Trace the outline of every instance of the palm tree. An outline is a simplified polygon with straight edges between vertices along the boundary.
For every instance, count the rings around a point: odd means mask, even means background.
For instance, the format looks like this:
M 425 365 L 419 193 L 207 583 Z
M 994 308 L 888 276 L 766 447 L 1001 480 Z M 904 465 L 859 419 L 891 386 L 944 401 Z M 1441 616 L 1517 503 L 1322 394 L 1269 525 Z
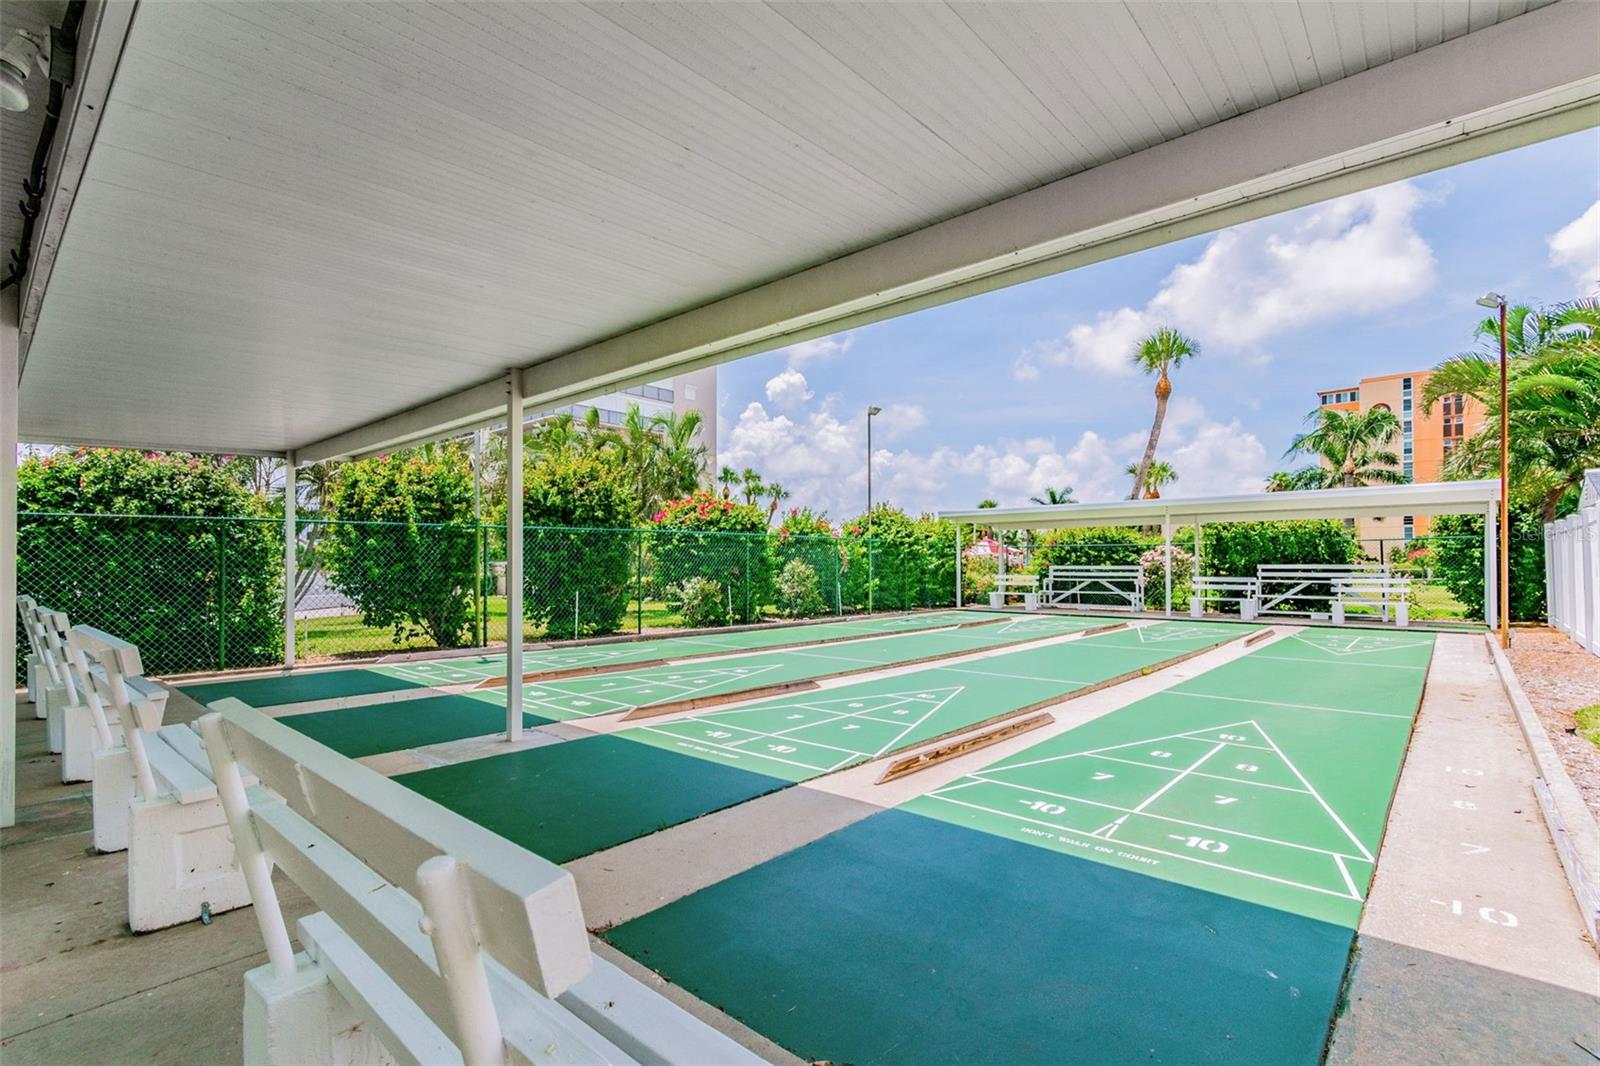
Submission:
M 723 465 L 716 479 L 722 487 L 722 495 L 725 500 L 730 498 L 732 490 L 739 485 L 741 480 L 739 472 L 731 467 Z
M 1044 506 L 1073 504 L 1077 502 L 1073 497 L 1073 487 L 1067 486 L 1059 490 L 1048 486 L 1044 491 L 1043 497 L 1037 496 L 1030 497 L 1030 501 L 1035 504 Z
M 1160 487 L 1177 480 L 1178 474 L 1169 462 L 1158 460 L 1151 462 L 1145 476 L 1145 499 L 1160 499 Z
M 746 504 L 752 505 L 764 494 L 764 488 L 760 474 L 754 469 L 747 466 L 740 474 L 740 481 Z
M 1326 465 L 1323 479 L 1325 487 L 1355 487 L 1373 483 L 1400 484 L 1409 480 L 1400 470 L 1399 456 L 1386 448 L 1401 429 L 1398 417 L 1386 407 L 1373 407 L 1364 412 L 1346 412 L 1322 406 L 1307 416 L 1307 421 L 1313 428 L 1295 438 L 1285 456 L 1304 454 L 1320 457 Z
M 781 503 L 791 497 L 791 493 L 776 482 L 766 484 L 764 488 L 765 494 L 769 502 L 768 513 L 768 523 L 770 524 Z
M 1326 487 L 1325 483 L 1327 471 L 1319 467 L 1305 467 L 1291 471 L 1277 471 L 1268 476 L 1264 486 L 1266 492 L 1296 491 Z
M 658 435 L 659 458 L 657 491 L 663 499 L 687 495 L 700 485 L 706 470 L 707 448 L 697 440 L 703 417 L 700 412 L 691 410 L 680 415 L 675 412 L 665 412 L 655 415 L 651 422 Z
M 1523 305 L 1508 309 L 1508 420 L 1511 431 L 1509 453 L 1513 498 L 1536 507 L 1545 521 L 1552 521 L 1581 485 L 1585 470 L 1600 465 L 1600 300 L 1586 299 L 1537 311 Z M 1498 319 L 1489 317 L 1474 330 L 1481 350 L 1459 354 L 1442 362 L 1421 391 L 1421 404 L 1426 412 L 1443 396 L 1466 394 L 1497 415 L 1500 403 L 1498 369 Z M 1498 473 L 1500 441 L 1498 417 L 1490 417 L 1479 432 L 1457 445 L 1446 458 L 1446 477 L 1492 476 Z
M 1139 499 L 1146 483 L 1150 467 L 1153 462 L 1172 389 L 1169 372 L 1200 354 L 1200 348 L 1197 342 L 1170 327 L 1161 327 L 1142 341 L 1132 354 L 1131 360 L 1144 373 L 1158 375 L 1155 388 L 1156 408 L 1152 427 L 1143 456 L 1136 468 L 1130 499 Z
M 1161 486 L 1175 482 L 1179 477 L 1169 462 L 1157 460 L 1150 463 L 1149 467 L 1145 474 L 1144 483 L 1145 488 L 1143 499 L 1159 499 Z M 1137 464 L 1130 464 L 1125 472 L 1137 476 L 1138 468 Z

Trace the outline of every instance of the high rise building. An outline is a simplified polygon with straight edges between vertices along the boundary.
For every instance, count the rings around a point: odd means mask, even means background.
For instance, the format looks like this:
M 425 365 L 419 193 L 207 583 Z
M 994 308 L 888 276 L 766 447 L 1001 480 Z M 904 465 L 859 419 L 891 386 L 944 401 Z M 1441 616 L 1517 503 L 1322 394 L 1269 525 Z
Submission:
M 537 412 L 526 420 L 530 424 L 546 420 L 557 414 L 568 413 L 580 424 L 591 408 L 598 409 L 601 425 L 618 427 L 623 423 L 629 405 L 637 405 L 646 419 L 659 414 L 675 413 L 681 416 L 690 411 L 697 411 L 703 416 L 697 438 L 706 449 L 706 478 L 713 478 L 717 469 L 717 434 L 716 430 L 717 372 L 715 366 L 675 377 L 606 394 L 585 402 Z
M 1388 450 L 1395 451 L 1401 462 L 1401 472 L 1412 482 L 1431 482 L 1442 480 L 1445 460 L 1451 450 L 1482 427 L 1486 413 L 1481 403 L 1458 394 L 1440 398 L 1429 412 L 1422 409 L 1420 396 L 1433 371 L 1425 370 L 1362 378 L 1357 386 L 1319 391 L 1320 407 L 1352 412 L 1383 408 L 1393 411 L 1400 419 L 1401 431 Z M 1371 554 L 1386 554 L 1391 547 L 1427 532 L 1428 515 L 1405 515 L 1398 520 L 1392 517 L 1358 519 L 1358 533 Z

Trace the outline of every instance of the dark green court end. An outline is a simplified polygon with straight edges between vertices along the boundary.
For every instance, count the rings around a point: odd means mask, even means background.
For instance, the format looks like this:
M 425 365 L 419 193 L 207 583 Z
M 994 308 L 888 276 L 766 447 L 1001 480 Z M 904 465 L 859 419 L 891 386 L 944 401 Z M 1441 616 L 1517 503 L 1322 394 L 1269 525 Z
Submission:
M 461 695 L 445 695 L 282 717 L 277 720 L 352 759 L 490 734 L 505 732 L 506 712 L 504 704 Z M 529 727 L 551 723 L 551 719 L 524 714 L 524 724 Z
M 393 779 L 500 835 L 556 863 L 562 863 L 785 787 L 788 781 L 617 738 L 600 736 L 544 746 L 399 776 Z
M 369 669 L 329 669 L 296 674 L 211 682 L 180 686 L 180 691 L 203 705 L 229 696 L 257 708 L 406 690 L 425 687 L 424 683 L 402 679 Z
M 1234 1063 L 1317 1064 L 1352 941 L 1347 929 L 891 809 L 609 931 L 606 938 L 621 950 L 803 1058 L 861 1066 L 940 1063 Z

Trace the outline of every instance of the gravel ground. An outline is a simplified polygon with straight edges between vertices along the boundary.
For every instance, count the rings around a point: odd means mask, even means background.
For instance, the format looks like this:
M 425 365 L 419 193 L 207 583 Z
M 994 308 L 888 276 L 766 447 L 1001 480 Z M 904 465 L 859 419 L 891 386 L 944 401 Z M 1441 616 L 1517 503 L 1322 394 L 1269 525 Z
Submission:
M 1512 629 L 1511 660 L 1521 685 L 1545 726 L 1568 771 L 1595 817 L 1600 821 L 1600 750 L 1577 733 L 1572 715 L 1575 710 L 1600 703 L 1600 659 L 1558 631 L 1547 627 L 1516 628 Z

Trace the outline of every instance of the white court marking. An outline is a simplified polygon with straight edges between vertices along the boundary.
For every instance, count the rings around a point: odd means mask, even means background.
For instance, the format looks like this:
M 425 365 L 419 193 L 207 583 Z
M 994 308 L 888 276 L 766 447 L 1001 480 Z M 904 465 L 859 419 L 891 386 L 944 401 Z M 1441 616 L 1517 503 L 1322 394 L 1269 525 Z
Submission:
M 1360 901 L 1362 897 L 1345 860 L 1374 863 L 1374 856 L 1256 720 L 1245 720 L 1074 752 L 994 765 L 927 794 L 930 798 L 1014 820 L 1046 826 L 1071 835 L 1115 841 L 1119 846 L 1179 859 L 1311 891 Z M 1223 826 L 1150 812 L 1147 808 L 1188 777 L 1223 781 L 1234 788 L 1265 789 L 1309 796 L 1355 850 L 1337 850 Z M 1114 834 L 1134 815 L 1216 834 L 1321 855 L 1331 860 L 1346 888 L 1342 893 L 1249 868 L 1117 838 Z M 1003 780 L 996 776 L 1011 771 L 1078 759 L 1088 759 L 1135 766 L 1173 776 L 1131 806 L 1083 796 L 1070 791 L 1051 791 L 1029 784 Z M 1092 830 L 1063 824 L 953 797 L 949 794 L 983 783 L 1116 813 L 1116 817 Z M 1231 748 L 1270 753 L 1302 786 L 1297 789 L 1233 775 L 1206 773 L 1201 767 Z M 1119 755 L 1158 754 L 1151 746 L 1177 740 L 1200 742 L 1211 746 L 1183 769 L 1123 758 Z M 1251 744 L 1243 735 L 1227 731 L 1253 729 L 1264 744 Z M 1231 797 L 1218 795 L 1219 805 L 1236 801 Z M 1059 803 L 1048 814 L 1066 814 Z M 1095 773 L 1093 780 L 1104 780 L 1114 775 Z
M 752 754 L 765 759 L 775 756 L 741 747 L 756 742 L 796 739 L 807 745 L 846 753 L 845 757 L 824 766 L 787 759 L 774 760 L 826 773 L 864 759 L 874 759 L 894 749 L 908 733 L 925 723 L 965 689 L 965 685 L 826 700 L 795 701 L 722 711 L 711 717 L 690 716 L 663 726 L 641 726 L 642 730 L 685 742 L 706 745 L 739 754 Z M 837 725 L 842 721 L 854 719 L 902 727 L 892 738 L 872 748 L 846 747 L 792 736 L 805 729 Z M 729 720 L 741 715 L 770 714 L 784 711 L 821 713 L 829 717 L 775 730 L 751 729 Z M 688 725 L 698 725 L 712 730 L 733 729 L 752 735 L 726 743 L 684 735 L 676 730 Z M 897 715 L 902 717 L 876 717 L 880 714 Z M 911 712 L 924 712 L 914 718 Z

